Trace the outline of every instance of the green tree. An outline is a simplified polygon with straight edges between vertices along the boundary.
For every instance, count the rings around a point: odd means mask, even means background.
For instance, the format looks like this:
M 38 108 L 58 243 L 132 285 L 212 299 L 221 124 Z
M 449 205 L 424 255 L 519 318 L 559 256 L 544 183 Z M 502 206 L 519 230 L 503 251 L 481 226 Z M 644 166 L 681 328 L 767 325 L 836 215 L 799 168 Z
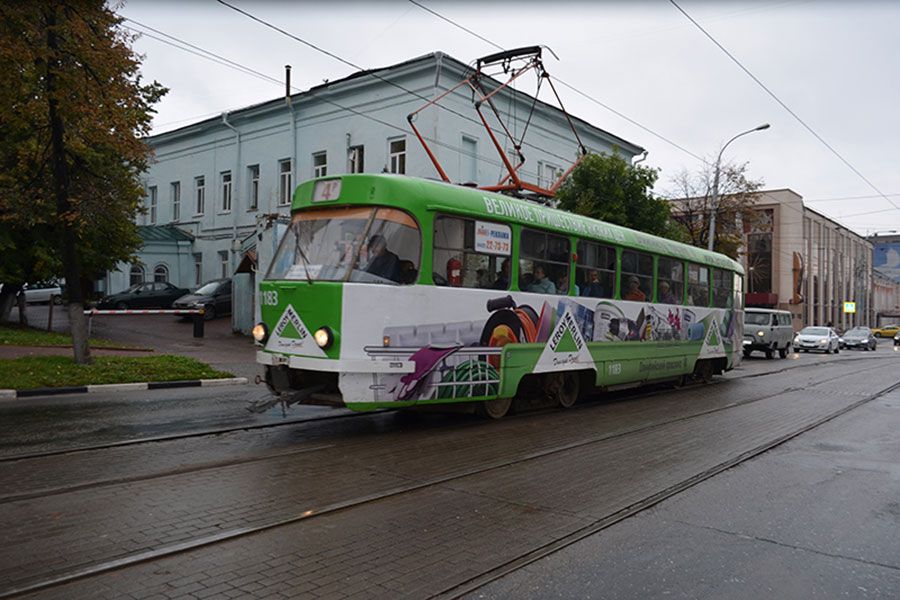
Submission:
M 715 250 L 737 260 L 743 240 L 744 232 L 750 230 L 756 222 L 758 215 L 754 208 L 758 192 L 764 185 L 764 181 L 750 179 L 747 175 L 748 164 L 721 164 L 716 212 Z M 712 205 L 712 192 L 714 177 L 714 166 L 710 164 L 696 173 L 684 169 L 672 179 L 673 189 L 669 192 L 675 220 L 680 224 L 689 243 L 704 249 L 708 247 L 709 231 L 709 221 Z
M 46 0 L 42 2 L 5 3 L 0 9 L 0 72 L 4 76 L 0 92 L 0 246 L 14 246 L 16 251 L 0 253 L 0 275 L 15 287 L 31 277 L 64 276 L 66 280 L 75 359 L 79 364 L 91 361 L 83 312 L 85 293 L 92 279 L 118 262 L 130 260 L 141 244 L 133 218 L 140 212 L 143 192 L 139 177 L 146 169 L 151 151 L 142 138 L 149 133 L 154 103 L 168 90 L 156 82 L 144 84 L 139 73 L 140 59 L 131 49 L 131 39 L 120 26 L 121 20 L 102 0 Z
M 653 168 L 631 164 L 616 152 L 609 154 L 590 154 L 576 167 L 557 192 L 558 207 L 568 211 L 660 236 L 683 241 L 681 230 L 673 223 L 670 213 L 670 205 L 664 200 L 654 197 L 652 189 L 658 179 L 658 171 Z

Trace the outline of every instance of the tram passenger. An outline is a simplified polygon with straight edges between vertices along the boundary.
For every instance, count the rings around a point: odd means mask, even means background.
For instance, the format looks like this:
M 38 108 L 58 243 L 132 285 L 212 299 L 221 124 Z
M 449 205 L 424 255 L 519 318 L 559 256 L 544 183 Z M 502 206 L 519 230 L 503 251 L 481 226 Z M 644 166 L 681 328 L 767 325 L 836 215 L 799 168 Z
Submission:
M 666 281 L 660 281 L 658 285 L 658 302 L 666 304 L 679 304 L 678 300 L 676 300 L 675 296 L 671 291 L 669 283 Z
M 511 268 L 510 260 L 507 258 L 502 261 L 500 272 L 492 287 L 495 289 L 505 290 L 509 288 L 510 280 L 510 266 Z
M 533 272 L 533 282 L 528 286 L 527 291 L 536 293 L 551 294 L 556 294 L 556 287 L 554 283 L 547 278 L 545 268 L 541 265 L 535 265 Z
M 581 295 L 591 297 L 606 297 L 605 291 L 603 288 L 598 271 L 592 269 L 589 273 L 588 282 L 583 285 L 583 289 L 581 291 Z
M 628 289 L 623 293 L 622 298 L 623 300 L 634 301 L 646 301 L 646 294 L 640 289 L 640 282 L 636 276 L 630 276 L 628 280 Z
M 400 261 L 398 256 L 387 248 L 387 244 L 385 238 L 379 234 L 375 234 L 370 237 L 368 246 L 369 262 L 365 270 L 374 275 L 399 283 L 400 281 Z

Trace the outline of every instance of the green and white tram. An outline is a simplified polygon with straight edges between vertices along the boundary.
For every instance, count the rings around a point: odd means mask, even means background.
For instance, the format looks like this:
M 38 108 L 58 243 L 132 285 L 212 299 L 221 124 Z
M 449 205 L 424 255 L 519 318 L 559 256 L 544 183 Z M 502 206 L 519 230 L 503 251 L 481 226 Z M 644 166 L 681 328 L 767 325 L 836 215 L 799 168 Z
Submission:
M 364 410 L 467 402 L 489 417 L 502 417 L 513 399 L 527 392 L 541 394 L 567 407 L 588 387 L 613 389 L 692 376 L 704 380 L 735 367 L 741 357 L 742 266 L 722 255 L 522 200 L 471 188 L 395 175 L 351 175 L 307 181 L 296 190 L 292 206 L 292 220 L 259 291 L 262 320 L 253 330 L 269 388 L 288 402 L 335 405 Z

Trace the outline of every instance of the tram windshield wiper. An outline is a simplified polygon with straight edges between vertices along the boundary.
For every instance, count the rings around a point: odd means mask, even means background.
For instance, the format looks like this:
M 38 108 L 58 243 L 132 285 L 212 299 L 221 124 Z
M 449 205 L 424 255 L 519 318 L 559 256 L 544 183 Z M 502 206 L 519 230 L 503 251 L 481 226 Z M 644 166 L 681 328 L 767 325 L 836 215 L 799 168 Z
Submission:
M 312 285 L 313 282 L 308 270 L 309 260 L 304 251 L 301 244 L 301 240 L 299 235 L 297 235 L 296 240 L 295 248 L 299 254 L 303 263 L 304 271 L 308 284 Z

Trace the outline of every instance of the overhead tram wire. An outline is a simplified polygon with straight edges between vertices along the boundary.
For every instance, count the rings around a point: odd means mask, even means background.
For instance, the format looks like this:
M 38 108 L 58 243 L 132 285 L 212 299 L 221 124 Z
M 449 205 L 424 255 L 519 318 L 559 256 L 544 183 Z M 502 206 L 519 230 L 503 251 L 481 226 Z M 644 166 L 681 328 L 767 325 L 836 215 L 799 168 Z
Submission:
M 129 26 L 122 26 L 125 28 L 163 43 L 175 48 L 235 70 L 244 74 L 252 76 L 279 86 L 283 85 L 283 81 L 226 58 L 174 36 L 126 18 L 130 22 L 155 32 L 169 40 Z M 329 104 L 390 128 L 405 134 L 412 135 L 411 131 L 405 128 L 344 105 L 310 90 L 303 90 L 295 86 L 290 86 L 293 91 L 307 94 Z M 459 154 L 463 152 L 463 148 L 444 142 L 426 137 L 429 141 Z M 492 166 L 503 166 L 499 160 L 493 160 L 480 156 L 476 156 L 477 160 Z M 218 111 L 202 116 L 211 116 L 222 112 Z M 404 103 L 400 102 L 386 107 L 390 108 Z
M 638 122 L 577 88 L 557 77 L 555 79 L 563 86 L 590 101 L 605 109 L 675 148 L 704 163 L 710 165 L 707 160 L 673 141 Z M 445 16 L 415 0 L 407 0 L 412 4 L 484 42 L 501 51 L 506 50 L 504 47 Z
M 729 58 L 799 123 L 853 172 L 882 198 L 892 205 L 895 209 L 900 210 L 900 206 L 893 201 L 876 186 L 834 148 L 772 91 L 717 40 L 682 8 L 675 0 L 669 0 L 672 5 L 679 11 Z
M 432 102 L 432 99 L 379 75 L 373 70 L 364 68 L 279 27 L 269 22 L 223 0 L 215 0 L 220 4 L 237 12 L 258 23 L 338 61 L 380 81 L 426 102 Z M 482 126 L 481 122 L 471 117 L 433 101 L 433 105 L 470 122 Z M 564 157 L 542 148 L 529 143 L 523 143 L 526 145 L 565 162 L 569 162 L 570 158 Z

